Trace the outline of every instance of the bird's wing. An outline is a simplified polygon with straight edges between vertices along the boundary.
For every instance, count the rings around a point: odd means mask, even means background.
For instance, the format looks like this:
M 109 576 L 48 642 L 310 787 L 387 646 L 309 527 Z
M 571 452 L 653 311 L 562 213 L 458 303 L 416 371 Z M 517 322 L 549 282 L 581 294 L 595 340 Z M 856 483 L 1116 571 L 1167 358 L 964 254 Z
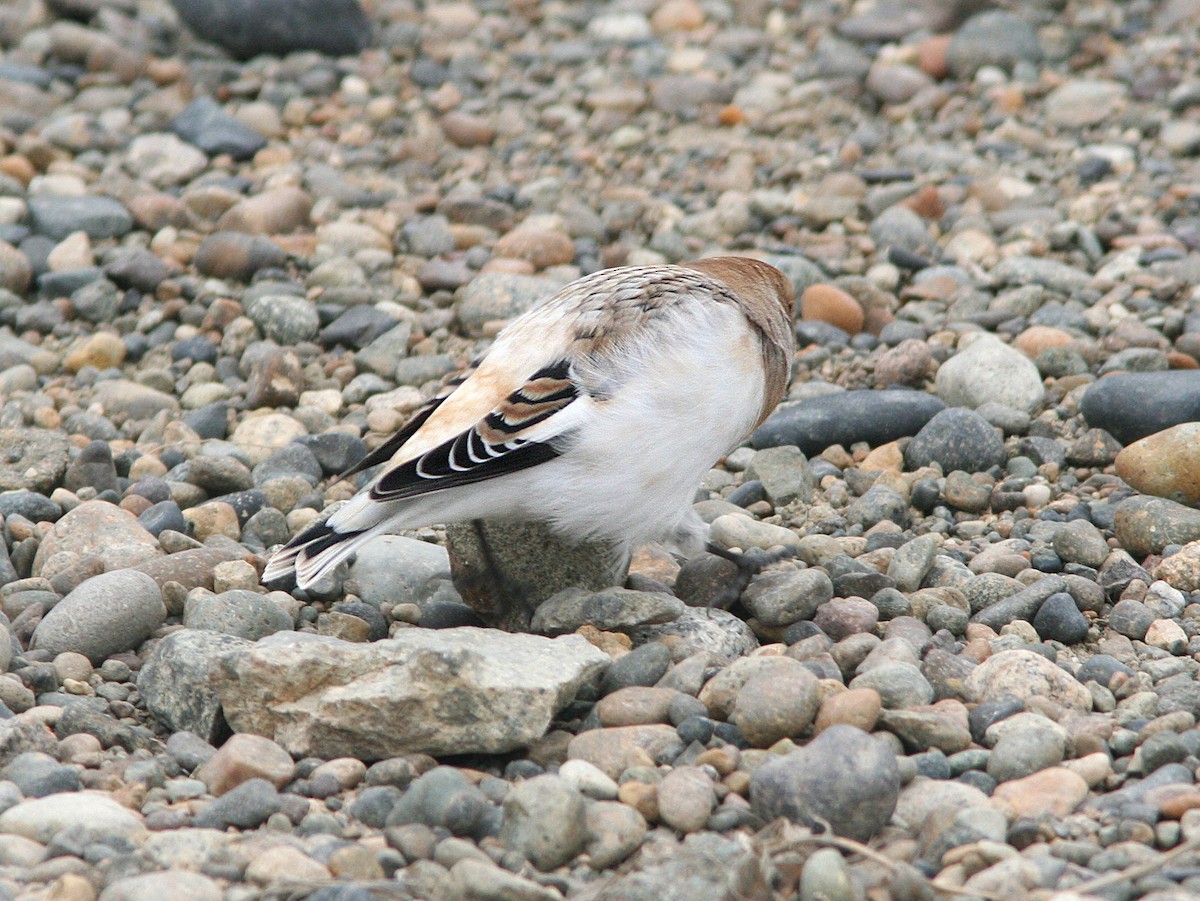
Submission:
M 415 456 L 407 456 L 400 447 L 399 459 L 381 473 L 368 490 L 370 499 L 380 502 L 399 500 L 480 481 L 527 468 L 554 458 L 562 451 L 555 443 L 568 435 L 579 419 L 566 412 L 580 396 L 579 387 L 572 378 L 568 361 L 559 360 L 536 371 L 473 424 Z M 403 443 L 423 437 L 422 431 L 442 425 L 432 414 Z
M 427 421 L 445 400 L 474 373 L 479 361 L 475 361 L 466 369 L 447 377 L 434 395 L 419 408 L 405 425 L 380 445 L 371 451 L 360 461 L 337 477 L 338 481 L 347 479 L 375 466 L 389 461 L 400 449 Z

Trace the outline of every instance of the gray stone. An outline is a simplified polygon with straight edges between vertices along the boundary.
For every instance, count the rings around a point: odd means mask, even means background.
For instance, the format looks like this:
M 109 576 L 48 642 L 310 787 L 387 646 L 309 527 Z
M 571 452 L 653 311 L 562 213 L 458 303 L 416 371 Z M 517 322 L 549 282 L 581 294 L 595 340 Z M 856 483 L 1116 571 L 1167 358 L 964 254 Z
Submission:
M 1016 13 L 1005 10 L 988 10 L 972 17 L 956 30 L 946 50 L 946 63 L 955 79 L 971 79 L 981 67 L 994 66 L 1011 71 L 1014 65 L 1020 62 L 1035 63 L 1041 59 L 1042 53 L 1036 27 Z
M 0 490 L 7 491 L 25 490 L 47 495 L 59 484 L 68 466 L 69 446 L 66 436 L 60 432 L 31 428 L 0 429 Z
M 974 411 L 962 408 L 948 408 L 937 414 L 913 437 L 905 451 L 905 462 L 908 468 L 915 469 L 937 462 L 946 474 L 957 469 L 970 473 L 980 472 L 1005 462 L 1006 455 L 1003 441 L 991 425 Z
M 282 345 L 291 345 L 315 339 L 321 326 L 315 305 L 305 298 L 284 294 L 256 296 L 247 306 L 246 314 L 255 323 L 266 338 Z
M 661 625 L 640 626 L 629 631 L 636 646 L 653 641 L 666 640 L 678 655 L 686 656 L 699 652 L 709 652 L 715 660 L 728 661 L 747 655 L 759 646 L 753 631 L 738 617 L 724 610 L 687 608 L 675 621 Z
M 0 833 L 13 833 L 46 844 L 59 832 L 68 827 L 80 825 L 93 840 L 117 837 L 128 839 L 137 835 L 143 831 L 141 816 L 120 804 L 106 793 L 87 791 L 59 793 L 36 799 L 26 800 L 0 814 Z
M 1140 495 L 1123 499 L 1117 506 L 1115 513 L 1115 533 L 1121 547 L 1140 558 L 1150 554 L 1160 553 L 1169 545 L 1183 545 L 1200 539 L 1200 510 L 1167 499 Z
M 93 323 L 110 323 L 119 310 L 122 300 L 122 295 L 116 285 L 106 279 L 101 278 L 90 282 L 71 293 L 72 308 L 81 319 Z
M 247 159 L 267 144 L 265 137 L 229 114 L 212 97 L 202 96 L 191 101 L 171 122 L 171 128 L 181 138 L 210 155 L 229 154 L 238 160 Z M 235 31 L 240 33 L 246 29 L 257 30 L 265 25 L 272 24 L 272 20 L 253 15 L 254 26 L 250 26 L 250 18 L 237 23 Z M 195 8 L 203 4 L 210 13 L 215 4 L 211 2 L 183 0 L 175 5 Z M 210 19 L 208 24 L 215 27 L 217 21 Z M 229 30 L 223 34 L 228 39 Z
M 267 639 L 223 657 L 215 681 L 227 721 L 236 730 L 272 737 L 296 756 L 355 756 L 365 759 L 380 759 L 406 753 L 501 753 L 524 747 L 542 736 L 555 713 L 571 700 L 582 685 L 598 681 L 609 657 L 577 635 L 554 639 L 464 627 L 440 630 L 403 630 L 391 639 L 366 645 L 332 640 Z
M 757 576 L 742 594 L 741 601 L 758 621 L 769 627 L 785 627 L 798 621 L 812 619 L 819 607 L 833 597 L 833 585 L 827 573 L 820 569 L 810 568 L 766 572 Z
M 92 240 L 121 237 L 133 228 L 133 218 L 125 206 L 114 198 L 103 196 L 83 196 L 39 195 L 30 198 L 28 202 L 30 219 L 34 232 L 47 236 L 57 242 L 77 231 L 85 231 Z
M 1042 402 L 1044 392 L 1041 376 L 1033 362 L 1024 354 L 990 335 L 982 335 L 939 367 L 935 382 L 937 394 L 950 407 L 977 408 L 988 403 L 995 403 L 1024 412 L 1031 412 Z
M 672 595 L 660 592 L 646 592 L 614 587 L 598 592 L 592 592 L 576 588 L 565 589 L 543 602 L 534 613 L 530 628 L 539 634 L 556 635 L 574 632 L 584 625 L 590 625 L 602 631 L 627 631 L 638 626 L 667 623 L 676 620 L 686 609 L 684 603 Z
M 919 668 L 910 663 L 899 661 L 880 663 L 863 672 L 852 680 L 849 687 L 854 689 L 867 688 L 875 690 L 880 696 L 884 707 L 890 709 L 902 709 L 930 703 L 934 700 L 934 690 Z
M 368 542 L 359 549 L 348 570 L 347 581 L 353 581 L 356 594 L 364 601 L 376 606 L 383 604 L 419 603 L 452 590 L 450 562 L 446 549 L 436 544 L 402 536 L 382 535 Z
M 558 776 L 547 774 L 516 783 L 505 798 L 499 838 L 505 847 L 519 852 L 535 866 L 544 871 L 551 870 L 568 862 L 582 851 L 586 840 L 584 816 L 585 798 L 580 792 Z
M 209 742 L 220 740 L 224 722 L 220 712 L 220 700 L 209 679 L 223 653 L 249 647 L 249 642 L 231 635 L 190 629 L 183 629 L 171 633 L 157 643 L 138 675 L 137 684 L 148 711 L 172 730 L 192 732 Z
M 888 823 L 896 806 L 901 782 L 898 764 L 887 744 L 852 726 L 835 725 L 820 733 L 811 743 L 782 757 L 769 759 L 752 772 L 750 784 L 750 798 L 754 812 L 766 822 L 780 816 L 805 824 L 828 823 L 834 833 L 866 842 Z
M 813 478 L 804 454 L 796 446 L 784 446 L 765 448 L 757 452 L 745 472 L 745 480 L 758 480 L 762 482 L 763 489 L 773 506 L 779 507 L 796 502 L 811 503 L 813 498 Z
M 156 901 L 167 898 L 185 898 L 189 901 L 222 901 L 224 894 L 219 883 L 205 875 L 180 869 L 172 869 L 164 872 L 148 873 L 120 878 L 108 884 L 101 893 L 98 901 Z
M 463 599 L 487 623 L 511 630 L 528 629 L 534 613 L 543 601 L 568 588 L 578 587 L 592 591 L 599 591 L 621 583 L 625 574 L 614 550 L 604 542 L 568 543 L 542 523 L 498 520 L 481 522 L 488 553 L 482 548 L 475 523 L 458 523 L 447 526 L 447 544 L 454 585 Z
M 102 574 L 87 580 L 61 600 L 41 621 L 34 631 L 31 646 L 55 655 L 67 651 L 84 654 L 95 664 L 116 653 L 135 649 L 164 622 L 166 611 L 159 586 L 149 575 L 133 570 L 125 569 Z
M 501 320 L 510 320 L 533 308 L 548 298 L 560 287 L 560 283 L 541 277 L 504 273 L 485 273 L 478 276 L 463 288 L 461 298 L 456 306 L 459 320 L 467 334 L 474 337 L 483 335 L 485 323 Z
M 190 594 L 185 603 L 183 621 L 186 628 L 219 632 L 252 641 L 280 631 L 291 630 L 293 626 L 292 618 L 282 607 L 263 594 L 251 590 L 235 589 L 216 594 L 205 593 L 199 590 Z

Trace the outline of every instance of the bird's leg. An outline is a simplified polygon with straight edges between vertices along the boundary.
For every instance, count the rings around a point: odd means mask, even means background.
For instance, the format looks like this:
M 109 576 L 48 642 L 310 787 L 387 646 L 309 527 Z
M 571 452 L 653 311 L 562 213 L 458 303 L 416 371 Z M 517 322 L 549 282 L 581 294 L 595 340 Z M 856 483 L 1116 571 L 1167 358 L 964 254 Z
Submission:
M 733 563 L 737 568 L 737 574 L 734 579 L 724 590 L 713 597 L 707 605 L 709 609 L 716 606 L 726 609 L 734 604 L 748 586 L 753 577 L 769 566 L 794 555 L 794 550 L 784 548 L 771 552 L 746 553 L 738 552 L 720 546 L 710 541 L 706 543 L 705 550 L 710 553 Z

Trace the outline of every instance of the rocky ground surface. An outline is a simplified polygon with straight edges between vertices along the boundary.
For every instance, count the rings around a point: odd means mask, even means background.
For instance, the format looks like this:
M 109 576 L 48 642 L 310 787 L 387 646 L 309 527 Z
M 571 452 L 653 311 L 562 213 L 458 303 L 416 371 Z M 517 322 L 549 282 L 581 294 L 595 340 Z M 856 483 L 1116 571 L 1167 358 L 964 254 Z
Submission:
M 1200 362 L 1200 5 L 1195 0 L 983 3 L 622 0 L 613 3 L 373 0 L 365 22 L 306 20 L 314 4 L 261 1 L 256 27 L 215 29 L 229 52 L 193 35 L 199 0 L 12 0 L 0 8 L 0 398 L 0 898 L 57 901 L 472 899 L 876 899 L 1076 897 L 1180 899 L 1200 896 Z M 557 593 L 535 613 L 529 635 L 482 629 L 454 588 L 442 529 L 376 541 L 345 572 L 305 593 L 267 590 L 259 580 L 265 553 L 356 488 L 331 478 L 377 445 L 508 320 L 576 276 L 609 265 L 681 261 L 714 252 L 756 254 L 785 270 L 800 293 L 799 352 L 788 403 L 704 480 L 696 505 L 724 546 L 794 552 L 760 574 L 726 611 L 729 563 L 709 555 L 683 565 L 649 548 L 623 588 Z M 254 55 L 307 42 L 349 54 Z

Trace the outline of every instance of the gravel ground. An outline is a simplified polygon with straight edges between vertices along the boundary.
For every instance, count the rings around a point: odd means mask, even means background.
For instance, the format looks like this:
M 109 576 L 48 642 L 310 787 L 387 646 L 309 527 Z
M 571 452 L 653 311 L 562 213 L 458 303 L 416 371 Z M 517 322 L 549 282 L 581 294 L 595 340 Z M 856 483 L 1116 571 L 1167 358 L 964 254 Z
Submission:
M 348 5 L 255 1 L 9 0 L 0 15 L 0 899 L 59 901 L 473 899 L 655 899 L 1194 898 L 1200 896 L 1200 293 L 1200 2 L 786 3 L 667 0 L 561 3 L 372 1 L 365 22 Z M 716 252 L 756 255 L 782 268 L 798 287 L 800 348 L 788 401 L 704 480 L 696 505 L 725 547 L 792 551 L 732 599 L 728 562 L 708 555 L 683 564 L 647 548 L 623 587 L 558 591 L 535 612 L 528 635 L 486 629 L 455 588 L 444 529 L 377 540 L 339 575 L 304 592 L 271 591 L 258 581 L 266 553 L 357 487 L 330 479 L 380 443 L 507 321 L 578 275 L 619 264 L 677 262 Z M 519 530 L 496 539 L 518 556 L 539 536 Z M 208 19 L 218 48 L 183 25 Z

